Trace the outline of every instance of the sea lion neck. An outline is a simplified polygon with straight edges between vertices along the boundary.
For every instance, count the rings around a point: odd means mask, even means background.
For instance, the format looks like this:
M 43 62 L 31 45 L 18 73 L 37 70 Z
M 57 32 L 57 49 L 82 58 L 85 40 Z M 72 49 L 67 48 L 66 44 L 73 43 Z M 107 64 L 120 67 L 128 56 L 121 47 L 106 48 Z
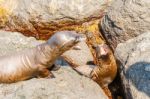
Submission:
M 50 48 L 52 47 L 47 43 L 44 43 L 37 46 L 37 52 L 36 57 L 38 61 L 39 64 L 46 66 L 51 66 L 59 55 L 62 53 L 59 52 L 59 48 L 55 47 Z

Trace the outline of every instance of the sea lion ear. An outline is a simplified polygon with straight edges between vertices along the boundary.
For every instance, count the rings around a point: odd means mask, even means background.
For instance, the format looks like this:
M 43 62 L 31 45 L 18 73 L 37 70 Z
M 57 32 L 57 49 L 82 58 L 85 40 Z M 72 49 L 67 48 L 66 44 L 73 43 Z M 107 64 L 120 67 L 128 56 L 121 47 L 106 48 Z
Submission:
M 81 50 L 81 47 L 77 45 L 72 48 L 74 50 Z

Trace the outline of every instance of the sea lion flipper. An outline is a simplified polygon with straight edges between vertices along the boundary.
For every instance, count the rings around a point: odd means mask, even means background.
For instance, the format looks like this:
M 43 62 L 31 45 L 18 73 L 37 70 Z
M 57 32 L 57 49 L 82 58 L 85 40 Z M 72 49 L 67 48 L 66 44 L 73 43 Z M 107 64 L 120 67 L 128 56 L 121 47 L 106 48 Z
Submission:
M 52 72 L 45 68 L 41 68 L 43 69 L 40 69 L 38 74 L 37 77 L 40 78 L 55 78 L 55 77 Z
M 74 68 L 78 73 L 90 78 L 91 76 L 91 72 L 92 72 L 94 67 L 96 66 L 94 65 L 81 65 L 83 66 L 79 66 L 75 68 Z
M 55 71 L 59 70 L 61 67 L 61 66 L 55 63 L 55 65 L 54 63 L 50 70 Z
M 81 47 L 77 45 L 72 48 L 74 50 L 81 50 Z
M 55 78 L 54 74 L 51 72 L 50 73 L 47 77 L 44 77 L 48 79 L 51 78 Z

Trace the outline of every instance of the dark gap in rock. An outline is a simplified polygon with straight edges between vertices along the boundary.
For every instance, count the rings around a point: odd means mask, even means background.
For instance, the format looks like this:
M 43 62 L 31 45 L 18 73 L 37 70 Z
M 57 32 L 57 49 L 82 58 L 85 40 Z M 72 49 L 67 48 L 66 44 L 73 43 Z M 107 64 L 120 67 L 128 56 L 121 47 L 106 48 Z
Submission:
M 112 94 L 113 98 L 114 99 L 126 99 L 124 93 L 124 91 L 122 85 L 121 78 L 119 72 L 117 72 L 117 75 L 113 82 L 109 85 L 109 88 Z
M 94 62 L 95 61 L 89 61 L 85 64 L 90 65 L 95 65 Z

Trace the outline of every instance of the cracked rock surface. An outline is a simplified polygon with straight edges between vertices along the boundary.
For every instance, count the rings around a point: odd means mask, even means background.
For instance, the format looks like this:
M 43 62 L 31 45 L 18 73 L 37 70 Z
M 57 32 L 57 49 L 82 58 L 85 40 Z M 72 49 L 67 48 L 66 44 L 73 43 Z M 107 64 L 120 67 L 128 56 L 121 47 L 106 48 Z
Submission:
M 115 53 L 116 58 L 120 61 L 121 65 L 120 66 L 120 70 L 122 78 L 122 82 L 123 82 L 125 88 L 125 92 L 127 97 L 125 98 L 130 99 L 131 99 L 131 96 L 134 99 L 143 99 L 144 96 L 144 99 L 150 99 L 150 32 L 149 32 L 141 34 L 137 37 L 133 38 L 129 40 L 124 43 L 120 43 L 117 47 Z
M 104 32 L 103 35 L 105 36 L 112 47 L 112 48 L 116 49 L 114 48 L 121 42 L 123 42 L 127 40 L 137 36 L 145 32 L 146 32 L 150 31 L 150 5 L 150 1 L 148 0 L 114 0 L 112 3 L 112 4 L 108 10 L 107 14 L 106 14 L 102 20 L 101 24 L 103 32 Z

